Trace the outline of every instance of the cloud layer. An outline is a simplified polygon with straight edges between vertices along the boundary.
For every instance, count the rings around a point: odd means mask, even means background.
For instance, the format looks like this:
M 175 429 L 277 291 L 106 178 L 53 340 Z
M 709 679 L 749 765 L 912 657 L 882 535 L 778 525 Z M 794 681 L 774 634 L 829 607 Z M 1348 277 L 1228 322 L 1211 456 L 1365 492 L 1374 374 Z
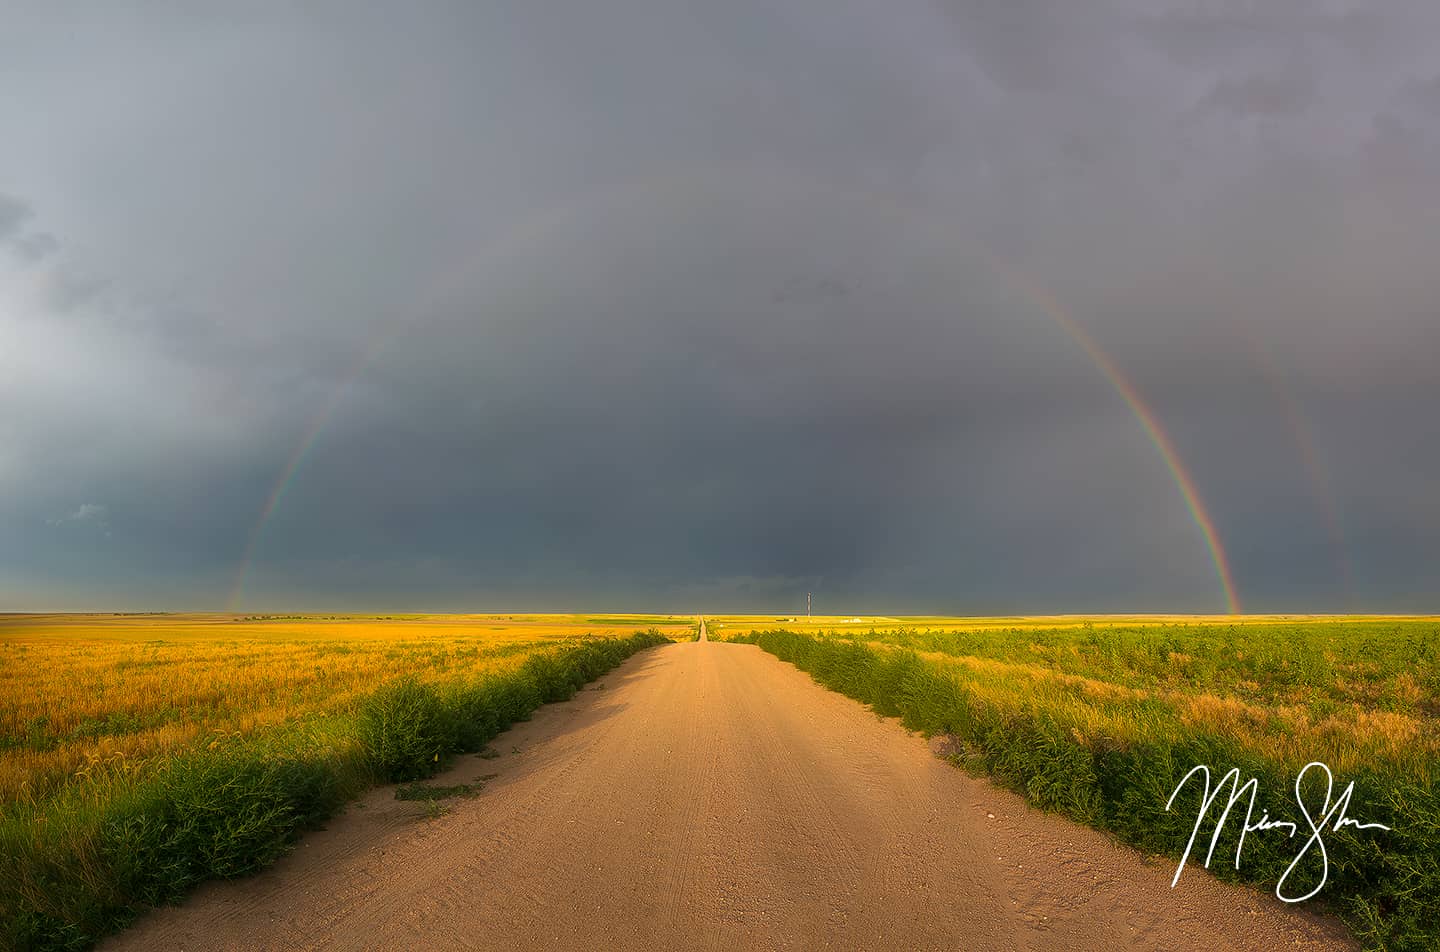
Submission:
M 161 608 L 637 608 L 794 610 L 813 589 L 833 611 L 1219 610 L 1224 603 L 1211 554 L 1165 462 L 1105 363 L 1163 428 L 1215 525 L 1248 609 L 1434 611 L 1440 554 L 1440 443 L 1433 418 L 1440 347 L 1440 17 L 1431 3 L 1206 5 L 956 2 L 729 4 L 705 9 L 631 0 L 497 11 L 434 2 L 404 15 L 333 10 L 134 18 L 100 5 L 84 18 L 22 13 L 0 39 L 0 124 L 0 608 Z

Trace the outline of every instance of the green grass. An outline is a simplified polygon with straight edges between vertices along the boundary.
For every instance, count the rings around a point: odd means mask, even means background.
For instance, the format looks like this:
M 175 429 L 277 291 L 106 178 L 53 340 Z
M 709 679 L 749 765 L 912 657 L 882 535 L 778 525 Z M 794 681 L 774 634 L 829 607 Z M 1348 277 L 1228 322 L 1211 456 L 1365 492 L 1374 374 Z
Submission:
M 469 797 L 477 795 L 488 781 L 498 775 L 489 774 L 473 782 L 453 785 L 440 785 L 421 782 L 414 782 L 397 786 L 394 796 L 397 801 L 426 801 L 457 797 Z
M 668 636 L 674 641 L 698 640 L 699 624 L 692 616 L 640 615 L 632 616 L 596 616 L 583 619 L 585 624 L 599 626 L 635 626 L 660 627 L 665 629 Z M 675 629 L 682 625 L 688 628 L 688 637 Z
M 1192 783 L 1168 813 L 1163 807 L 1189 768 L 1206 763 L 1218 775 L 1231 767 L 1259 780 L 1263 808 L 1308 830 L 1292 798 L 1296 772 L 1310 759 L 1330 763 L 1340 785 L 1356 781 L 1351 817 L 1392 826 L 1392 831 L 1346 829 L 1325 834 L 1330 874 L 1321 896 L 1368 948 L 1402 950 L 1440 949 L 1440 680 L 1435 623 L 1376 622 L 1183 625 L 949 632 L 902 629 L 859 636 L 766 631 L 737 636 L 808 672 L 818 683 L 868 704 L 880 715 L 899 717 L 910 729 L 951 738 L 952 761 L 1009 785 L 1037 805 L 1099 828 L 1139 848 L 1178 858 L 1193 830 L 1200 792 Z M 1210 871 L 1272 891 L 1300 845 L 1279 834 L 1250 833 L 1239 872 L 1232 869 L 1238 825 L 1232 817 Z M 1186 876 L 1196 876 L 1204 855 L 1188 864 Z M 1196 842 L 1208 844 L 1210 825 Z
M 199 881 L 246 875 L 276 860 L 302 831 L 315 828 L 368 786 L 388 780 L 415 780 L 435 773 L 458 753 L 479 751 L 512 723 L 526 719 L 540 704 L 566 699 L 582 686 L 638 651 L 669 640 L 654 631 L 537 651 L 512 672 L 432 684 L 409 680 L 381 687 L 348 714 L 318 715 L 250 736 L 219 738 L 207 747 L 185 751 L 137 773 L 122 764 L 98 768 L 46 799 L 12 804 L 0 813 L 0 948 L 18 950 L 79 950 L 127 924 L 148 907 L 179 901 Z
M 642 615 L 644 616 L 598 616 L 584 619 L 585 624 L 612 626 L 647 625 L 674 625 L 678 623 L 689 623 L 681 620 L 684 616 Z

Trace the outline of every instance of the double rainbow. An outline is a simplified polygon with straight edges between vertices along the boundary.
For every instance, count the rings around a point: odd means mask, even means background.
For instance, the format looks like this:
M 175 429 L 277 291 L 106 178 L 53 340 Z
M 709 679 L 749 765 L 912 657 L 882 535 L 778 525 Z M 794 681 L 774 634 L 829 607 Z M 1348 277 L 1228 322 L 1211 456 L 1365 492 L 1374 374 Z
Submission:
M 1043 286 L 1000 262 L 986 249 L 980 248 L 981 259 L 1074 341 L 1124 402 L 1160 456 L 1203 540 L 1223 595 L 1226 611 L 1234 615 L 1241 610 L 1230 562 L 1215 525 L 1188 470 L 1158 418 L 1116 363 Z M 422 304 L 378 336 L 366 347 L 307 425 L 276 478 L 246 539 L 227 604 L 231 611 L 239 610 L 246 583 L 267 528 L 349 390 L 397 339 L 430 310 Z M 558 205 L 525 219 L 495 241 L 483 245 L 467 262 L 478 262 L 480 274 L 516 253 L 542 245 L 559 225 L 615 203 L 654 202 L 678 192 L 687 193 L 698 184 L 714 184 L 716 166 L 707 166 L 688 174 L 624 185 L 596 193 L 581 202 Z M 879 208 L 913 221 L 924 216 L 887 198 L 804 178 L 797 181 L 805 188 L 823 187 L 827 197 L 847 201 L 861 200 L 871 210 Z M 457 281 L 476 278 L 470 269 L 458 269 L 424 304 L 433 305 Z

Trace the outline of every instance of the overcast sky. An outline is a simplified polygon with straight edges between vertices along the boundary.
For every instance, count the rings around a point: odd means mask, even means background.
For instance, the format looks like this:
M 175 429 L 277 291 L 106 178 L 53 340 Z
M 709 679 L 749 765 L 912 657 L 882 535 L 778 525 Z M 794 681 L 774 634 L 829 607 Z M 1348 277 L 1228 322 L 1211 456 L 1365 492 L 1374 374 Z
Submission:
M 0 609 L 554 609 L 797 610 L 811 589 L 819 611 L 948 613 L 1222 610 L 1226 601 L 1211 551 L 1169 465 L 1102 364 L 1109 361 L 1168 437 L 1229 559 L 1247 610 L 1440 610 L 1440 12 L 1433 0 L 1231 3 L 822 0 L 553 2 L 230 5 L 5 3 L 0 39 Z M 1091 356 L 1066 322 L 1092 337 L 1104 359 Z

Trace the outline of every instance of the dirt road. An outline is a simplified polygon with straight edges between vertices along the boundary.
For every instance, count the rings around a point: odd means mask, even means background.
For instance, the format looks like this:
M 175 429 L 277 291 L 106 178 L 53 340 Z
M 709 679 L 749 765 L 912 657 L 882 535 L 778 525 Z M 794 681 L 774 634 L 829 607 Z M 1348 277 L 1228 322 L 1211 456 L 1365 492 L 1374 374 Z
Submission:
M 498 759 L 467 757 L 435 782 L 458 783 L 496 774 L 475 798 L 448 800 L 449 813 L 428 819 L 416 804 L 394 801 L 392 788 L 378 789 L 268 872 L 247 880 L 206 886 L 182 907 L 152 913 L 106 949 L 947 949 L 951 950 L 1116 949 L 1206 950 L 1351 947 L 1338 926 L 1263 894 L 1188 874 L 1172 892 L 1170 862 L 1148 860 L 1096 833 L 1028 808 L 1018 797 L 969 777 L 933 756 L 925 742 L 752 647 L 704 642 L 660 647 L 637 656 L 568 703 L 553 705 L 497 740 Z

